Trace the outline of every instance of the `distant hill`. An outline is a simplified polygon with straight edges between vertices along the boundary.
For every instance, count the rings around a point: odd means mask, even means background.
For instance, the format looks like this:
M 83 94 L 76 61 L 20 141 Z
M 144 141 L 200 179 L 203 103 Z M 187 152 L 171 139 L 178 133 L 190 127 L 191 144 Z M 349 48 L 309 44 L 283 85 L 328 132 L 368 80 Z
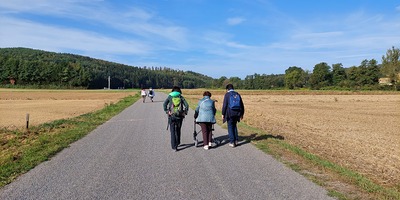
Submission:
M 26 85 L 42 87 L 77 88 L 100 89 L 108 86 L 108 77 L 110 77 L 111 89 L 122 88 L 170 88 L 175 85 L 185 88 L 191 88 L 210 87 L 213 81 L 213 78 L 195 72 L 176 70 L 164 67 L 147 67 L 141 68 L 102 60 L 74 54 L 60 53 L 51 52 L 26 48 L 0 48 L 0 83 L 4 85 L 13 82 L 17 85 Z

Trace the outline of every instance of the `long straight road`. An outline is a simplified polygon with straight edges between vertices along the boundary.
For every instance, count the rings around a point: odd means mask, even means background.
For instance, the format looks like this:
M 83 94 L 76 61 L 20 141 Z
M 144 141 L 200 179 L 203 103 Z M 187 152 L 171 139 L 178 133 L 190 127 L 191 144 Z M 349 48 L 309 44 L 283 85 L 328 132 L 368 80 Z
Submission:
M 17 200 L 26 199 L 36 200 L 41 199 L 114 199 L 235 199 L 239 200 L 248 199 L 290 199 L 297 200 L 334 199 L 326 195 L 327 191 L 311 182 L 264 153 L 257 149 L 249 143 L 244 143 L 234 149 L 224 144 L 209 150 L 193 147 L 193 111 L 191 110 L 185 120 L 182 129 L 182 145 L 177 153 L 171 150 L 170 143 L 170 133 L 166 130 L 167 122 L 166 114 L 162 110 L 163 101 L 167 96 L 161 93 L 157 93 L 153 103 L 148 100 L 145 104 L 140 100 L 104 124 L 100 126 L 84 138 L 74 143 L 68 148 L 64 150 L 48 161 L 43 163 L 0 190 L 0 199 L 4 200 L 13 199 Z M 215 138 L 222 138 L 227 135 L 227 131 L 216 125 L 214 133 Z M 202 140 L 201 134 L 198 139 Z

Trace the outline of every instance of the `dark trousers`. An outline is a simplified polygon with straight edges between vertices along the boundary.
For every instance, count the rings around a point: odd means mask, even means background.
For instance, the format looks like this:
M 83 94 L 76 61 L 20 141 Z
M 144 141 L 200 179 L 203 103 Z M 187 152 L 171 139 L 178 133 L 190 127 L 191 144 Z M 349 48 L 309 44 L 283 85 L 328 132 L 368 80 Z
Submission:
M 181 134 L 182 119 L 171 119 L 170 121 L 170 125 L 171 141 L 171 145 L 172 149 L 177 149 L 177 146 L 180 144 Z
M 206 122 L 202 122 L 198 124 L 200 125 L 202 131 L 203 139 L 203 145 L 208 145 L 211 141 L 212 143 L 212 123 Z
M 238 120 L 234 118 L 232 118 L 227 120 L 228 131 L 229 141 L 232 144 L 236 144 L 236 143 L 238 140 L 238 135 L 237 124 Z

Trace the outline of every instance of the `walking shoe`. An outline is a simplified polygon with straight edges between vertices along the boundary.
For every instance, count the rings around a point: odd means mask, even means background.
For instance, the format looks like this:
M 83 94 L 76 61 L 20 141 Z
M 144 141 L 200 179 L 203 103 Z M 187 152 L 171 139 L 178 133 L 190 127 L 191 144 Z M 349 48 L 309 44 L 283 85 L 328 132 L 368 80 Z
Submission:
M 212 144 L 211 141 L 210 143 L 209 141 L 208 146 L 210 146 L 211 148 Z
M 205 150 L 208 150 L 209 148 L 208 144 L 207 146 L 206 144 L 204 147 Z
M 233 148 L 235 147 L 235 144 L 233 143 L 229 143 L 229 146 Z

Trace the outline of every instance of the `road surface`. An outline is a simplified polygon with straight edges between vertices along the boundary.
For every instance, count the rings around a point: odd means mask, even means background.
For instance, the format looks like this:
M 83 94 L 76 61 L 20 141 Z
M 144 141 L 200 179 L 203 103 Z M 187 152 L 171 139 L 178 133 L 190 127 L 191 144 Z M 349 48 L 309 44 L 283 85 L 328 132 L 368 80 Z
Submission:
M 182 145 L 177 153 L 171 150 L 170 143 L 170 133 L 166 130 L 167 118 L 161 107 L 167 94 L 157 93 L 153 103 L 148 98 L 145 104 L 140 100 L 107 122 L 100 126 L 88 135 L 70 146 L 49 160 L 41 164 L 0 190 L 0 199 L 4 200 L 13 199 L 17 200 L 26 199 L 38 200 L 43 199 L 54 200 L 89 199 L 232 199 L 242 200 L 247 199 L 269 199 L 273 200 L 286 199 L 300 200 L 333 199 L 327 195 L 327 191 L 311 182 L 253 146 L 249 143 L 241 143 L 237 148 L 231 148 L 225 143 L 215 148 L 208 150 L 193 145 L 193 110 L 190 111 L 184 122 L 182 129 Z M 222 139 L 226 138 L 227 131 L 216 125 L 214 133 L 215 138 Z M 203 139 L 199 134 L 199 140 Z

